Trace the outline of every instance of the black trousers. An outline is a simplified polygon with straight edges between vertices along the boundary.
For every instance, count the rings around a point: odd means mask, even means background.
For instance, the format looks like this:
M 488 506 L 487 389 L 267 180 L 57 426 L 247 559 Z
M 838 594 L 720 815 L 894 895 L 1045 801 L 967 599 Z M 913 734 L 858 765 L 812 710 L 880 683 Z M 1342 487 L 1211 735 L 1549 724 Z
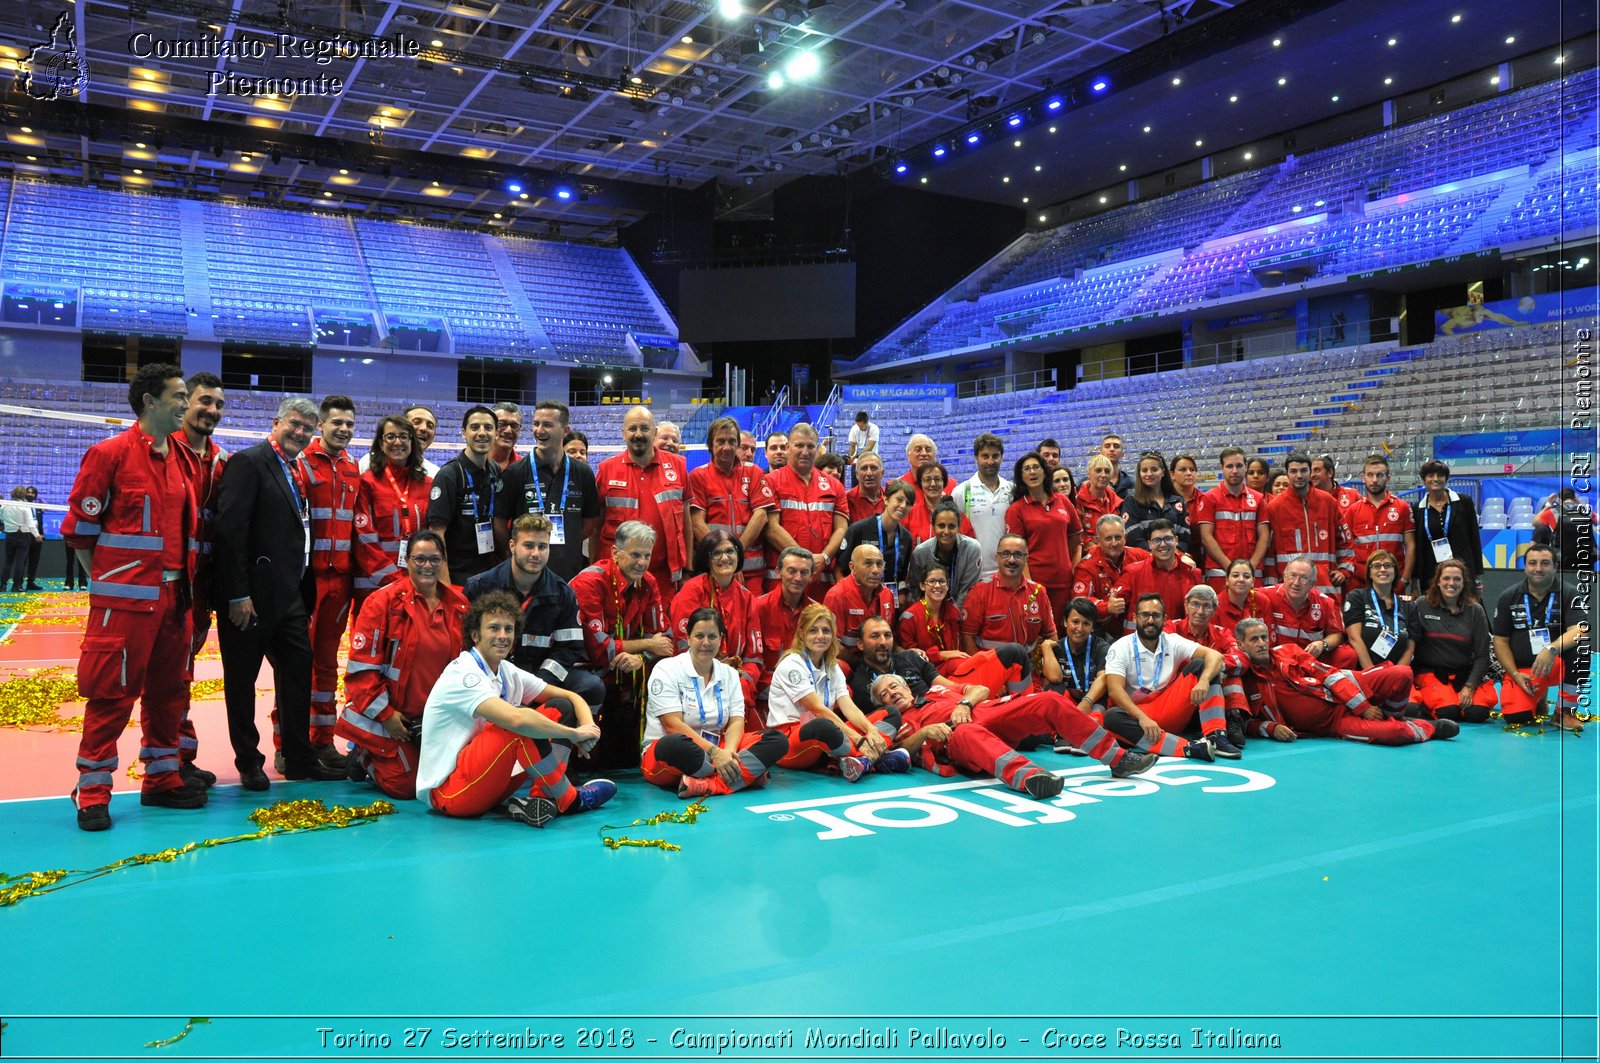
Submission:
M 237 768 L 260 768 L 265 762 L 256 721 L 256 686 L 263 659 L 272 665 L 282 751 L 287 765 L 294 769 L 309 768 L 316 759 L 309 735 L 312 652 L 309 635 L 309 615 L 297 596 L 286 613 L 269 627 L 258 623 L 243 632 L 229 619 L 225 606 L 218 611 L 217 628 L 224 675 L 224 690 L 230 736 Z
M 65 588 L 73 589 L 80 585 L 86 589 L 88 585 L 88 575 L 82 568 L 74 550 L 62 539 L 65 555 Z
M 6 534 L 4 568 L 0 572 L 0 583 L 7 585 L 15 592 L 23 589 L 30 546 L 36 541 L 31 534 L 24 532 L 15 532 Z

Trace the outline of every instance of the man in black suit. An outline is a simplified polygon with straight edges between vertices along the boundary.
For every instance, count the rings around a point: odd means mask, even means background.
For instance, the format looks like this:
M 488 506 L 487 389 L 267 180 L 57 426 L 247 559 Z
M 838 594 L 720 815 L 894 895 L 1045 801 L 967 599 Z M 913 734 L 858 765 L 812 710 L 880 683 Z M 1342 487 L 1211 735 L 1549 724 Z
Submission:
M 300 397 L 281 402 L 268 439 L 233 455 L 219 480 L 213 535 L 213 594 L 217 613 L 226 617 L 218 626 L 230 736 L 243 787 L 259 791 L 269 788 L 256 724 L 255 685 L 264 657 L 273 667 L 286 779 L 343 779 L 345 772 L 319 764 L 308 734 L 312 654 L 308 630 L 309 610 L 302 588 L 309 547 L 309 515 L 304 472 L 297 459 L 318 429 L 318 405 Z

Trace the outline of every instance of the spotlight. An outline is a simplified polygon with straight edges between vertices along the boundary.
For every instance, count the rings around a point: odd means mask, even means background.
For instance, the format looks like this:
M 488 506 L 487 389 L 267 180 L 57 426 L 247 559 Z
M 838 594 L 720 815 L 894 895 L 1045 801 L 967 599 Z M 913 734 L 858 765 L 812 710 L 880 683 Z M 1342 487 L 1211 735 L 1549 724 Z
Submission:
M 567 186 L 563 185 L 555 187 L 554 194 L 557 199 L 564 201 L 569 201 L 573 198 L 574 194 L 573 190 Z
M 780 72 L 774 71 L 767 78 L 767 86 L 769 90 L 777 91 L 782 89 L 785 84 L 785 78 Z
M 966 142 L 970 145 L 976 145 L 981 139 L 979 133 L 973 132 L 966 137 Z
M 1007 121 L 1008 126 L 1015 128 L 1020 126 L 1023 121 L 1023 117 L 1020 115 L 1012 115 Z
M 786 75 L 790 80 L 802 81 L 814 76 L 820 71 L 821 63 L 815 52 L 810 50 L 799 52 L 790 59 L 786 66 Z
M 1109 83 L 1106 79 L 1101 78 L 1094 81 L 1091 85 L 1091 91 L 1098 94 L 1106 92 L 1109 87 Z
M 740 17 L 742 14 L 742 5 L 739 0 L 719 0 L 718 7 L 719 12 L 724 18 L 733 19 Z
M 507 185 L 508 191 L 515 193 L 519 193 L 523 191 L 523 186 L 519 183 L 514 182 Z
M 908 164 L 901 162 L 894 167 L 894 172 L 897 174 L 905 174 L 908 170 Z
M 1063 100 L 1059 98 L 1051 98 L 1046 104 L 1046 109 L 1053 112 L 1060 109 L 1063 105 Z
M 932 153 L 935 158 L 941 158 L 947 153 L 947 149 L 942 144 L 934 148 Z

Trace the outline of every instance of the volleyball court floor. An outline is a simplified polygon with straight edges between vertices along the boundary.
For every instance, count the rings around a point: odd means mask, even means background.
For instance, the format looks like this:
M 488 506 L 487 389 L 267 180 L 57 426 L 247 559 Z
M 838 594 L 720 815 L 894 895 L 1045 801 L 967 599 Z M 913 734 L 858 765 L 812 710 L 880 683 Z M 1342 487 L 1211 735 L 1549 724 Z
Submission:
M 533 830 L 502 817 L 450 822 L 411 802 L 363 825 L 258 838 L 128 867 L 0 908 L 7 973 L 0 1054 L 65 1058 L 270 1057 L 927 1058 L 1595 1059 L 1598 721 L 1583 735 L 1505 733 L 1498 723 L 1467 728 L 1457 740 L 1393 749 L 1326 740 L 1251 741 L 1239 762 L 1168 761 L 1145 776 L 1116 782 L 1094 762 L 1043 751 L 1036 759 L 1068 779 L 1061 798 L 1040 804 L 983 779 L 869 775 L 854 787 L 836 777 L 780 771 L 764 789 L 710 800 L 695 823 L 632 826 L 608 835 L 667 840 L 682 850 L 604 846 L 599 829 L 685 808 L 674 796 L 627 775 L 610 805 Z M 0 872 L 91 871 L 130 857 L 255 831 L 248 813 L 290 798 L 364 807 L 382 796 L 364 784 L 281 782 L 261 794 L 241 790 L 229 758 L 222 700 L 195 701 L 202 764 L 220 776 L 204 811 L 139 807 L 134 728 L 123 737 L 110 832 L 78 832 L 69 800 L 77 735 L 69 730 L 0 728 Z M 75 665 L 83 596 L 48 594 L 9 607 L 25 613 L 0 648 L 0 677 Z M 213 639 L 196 679 L 220 677 Z M 263 736 L 270 676 L 262 676 Z

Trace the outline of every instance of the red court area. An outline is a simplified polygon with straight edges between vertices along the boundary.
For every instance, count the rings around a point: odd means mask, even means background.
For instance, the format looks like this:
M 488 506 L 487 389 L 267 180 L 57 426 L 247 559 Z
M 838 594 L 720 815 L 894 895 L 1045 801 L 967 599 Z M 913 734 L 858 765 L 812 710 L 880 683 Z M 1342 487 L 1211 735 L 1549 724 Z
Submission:
M 9 630 L 0 641 L 0 695 L 4 724 L 0 729 L 0 802 L 55 797 L 67 800 L 76 782 L 75 763 L 83 705 L 69 686 L 56 714 L 60 724 L 32 723 L 19 727 L 14 724 L 27 696 L 10 682 L 15 678 L 48 674 L 67 682 L 75 678 L 87 602 L 85 593 L 49 592 L 40 594 L 5 596 Z M 217 773 L 219 785 L 236 784 L 239 776 L 233 764 L 220 681 L 222 672 L 214 628 L 195 665 L 196 690 L 190 715 L 197 729 L 199 752 L 197 764 Z M 115 793 L 137 793 L 140 785 L 137 776 L 140 739 L 135 702 L 133 722 L 119 741 Z M 270 767 L 271 666 L 264 665 L 258 685 L 258 725 Z

